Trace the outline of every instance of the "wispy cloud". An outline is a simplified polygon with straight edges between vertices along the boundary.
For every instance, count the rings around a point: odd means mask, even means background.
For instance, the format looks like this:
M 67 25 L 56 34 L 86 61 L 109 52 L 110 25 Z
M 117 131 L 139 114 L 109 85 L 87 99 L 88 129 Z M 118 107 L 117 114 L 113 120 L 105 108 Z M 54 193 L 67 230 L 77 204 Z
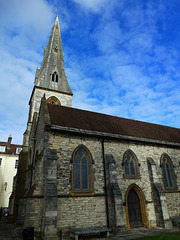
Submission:
M 22 143 L 23 132 L 25 131 L 28 113 L 28 103 L 32 88 L 33 88 L 34 75 L 37 65 L 40 65 L 42 58 L 42 45 L 46 44 L 53 20 L 53 7 L 42 0 L 35 1 L 35 0 L 30 1 L 14 0 L 8 0 L 6 1 L 1 1 L 0 6 L 0 52 L 1 50 L 0 59 L 1 90 L 0 101 L 0 116 L 1 120 L 0 127 L 0 136 L 1 140 L 7 141 L 8 135 L 13 134 L 13 140 L 17 143 Z M 42 14 L 38 14 L 40 10 Z
M 76 3 L 80 5 L 86 9 L 87 10 L 95 12 L 99 12 L 102 8 L 102 6 L 108 1 L 106 0 L 85 0 L 87 1 L 81 0 L 72 0 Z
M 56 15 L 59 14 L 67 78 L 74 93 L 73 100 L 73 107 L 105 113 L 123 117 L 180 127 L 180 79 L 179 63 L 180 59 L 180 49 L 179 45 L 180 37 L 178 28 L 180 5 L 174 1 L 159 1 L 149 0 L 145 1 L 127 0 L 115 0 L 111 1 L 105 0 L 64 0 L 60 1 L 54 0 L 26 0 L 8 0 L 0 2 L 0 81 L 1 87 L 0 104 L 0 139 L 6 141 L 9 134 L 13 134 L 13 140 L 22 144 L 22 134 L 26 127 L 28 112 L 28 102 L 33 86 L 36 67 L 40 67 L 44 48 L 47 43 Z

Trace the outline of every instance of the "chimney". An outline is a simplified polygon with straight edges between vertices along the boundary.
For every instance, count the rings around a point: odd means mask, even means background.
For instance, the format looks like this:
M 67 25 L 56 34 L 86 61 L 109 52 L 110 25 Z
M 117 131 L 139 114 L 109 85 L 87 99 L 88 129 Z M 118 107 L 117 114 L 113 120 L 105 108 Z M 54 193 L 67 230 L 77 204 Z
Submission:
M 8 139 L 7 146 L 7 147 L 9 150 L 11 146 L 12 136 L 11 134 Z

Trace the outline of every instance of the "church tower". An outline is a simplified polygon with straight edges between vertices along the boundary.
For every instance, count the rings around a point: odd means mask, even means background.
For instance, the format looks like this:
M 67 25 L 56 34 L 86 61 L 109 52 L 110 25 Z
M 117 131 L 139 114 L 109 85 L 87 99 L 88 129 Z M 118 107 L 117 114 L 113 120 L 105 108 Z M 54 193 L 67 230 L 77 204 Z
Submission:
M 58 16 L 57 15 L 54 26 L 52 28 L 52 32 L 47 46 L 45 46 L 44 53 L 44 57 L 42 63 L 41 68 L 36 70 L 34 86 L 30 99 L 29 106 L 30 104 L 28 121 L 27 125 L 27 129 L 24 135 L 23 147 L 28 149 L 29 135 L 34 114 L 34 112 L 38 114 L 42 97 L 45 95 L 48 103 L 51 103 L 69 107 L 72 107 L 72 98 L 73 94 L 69 85 L 65 74 L 64 59 L 64 54 L 62 48 L 61 38 L 60 33 L 60 29 Z
M 59 20 L 57 15 L 48 44 L 44 50 L 44 55 L 42 63 L 41 68 L 36 70 L 34 85 L 32 93 L 30 98 L 29 105 L 29 115 L 27 123 L 27 128 L 24 134 L 23 143 L 23 148 L 19 156 L 18 172 L 15 178 L 14 190 L 11 196 L 10 200 L 11 212 L 14 219 L 17 219 L 17 223 L 23 224 L 24 218 L 23 211 L 21 211 L 24 207 L 25 202 L 24 197 L 27 191 L 26 180 L 30 178 L 28 170 L 29 164 L 29 159 L 31 159 L 30 142 L 30 138 L 31 130 L 33 123 L 33 118 L 37 118 L 40 108 L 42 98 L 45 96 L 46 101 L 49 103 L 56 104 L 68 107 L 72 107 L 72 98 L 73 94 L 67 80 L 65 73 L 64 61 L 64 57 L 61 40 Z M 32 140 L 35 141 L 35 139 Z

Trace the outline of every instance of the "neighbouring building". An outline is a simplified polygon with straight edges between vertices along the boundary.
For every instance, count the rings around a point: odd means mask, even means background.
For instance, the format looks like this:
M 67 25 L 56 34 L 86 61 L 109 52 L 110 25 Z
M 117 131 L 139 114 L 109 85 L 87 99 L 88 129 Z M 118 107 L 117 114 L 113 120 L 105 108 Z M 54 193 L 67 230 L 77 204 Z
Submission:
M 15 174 L 16 176 L 17 171 L 19 156 L 20 153 L 22 149 L 22 145 L 12 144 L 11 145 L 12 138 L 10 135 L 7 142 L 0 142 L 0 207 L 4 208 L 9 206 L 9 199 L 11 195 L 13 188 L 13 181 Z
M 33 226 L 35 231 L 35 239 L 69 239 L 70 230 L 78 228 L 109 226 L 114 232 L 143 226 L 148 228 L 155 227 L 172 228 L 172 218 L 180 215 L 180 129 L 91 112 L 72 108 L 72 92 L 66 78 L 58 17 L 57 16 L 48 44 L 45 48 L 43 61 L 40 69 L 37 69 L 34 86 L 29 104 L 30 108 L 27 129 L 24 135 L 23 149 L 20 155 L 16 186 L 16 190 L 12 197 L 14 204 L 14 218 L 24 227 Z

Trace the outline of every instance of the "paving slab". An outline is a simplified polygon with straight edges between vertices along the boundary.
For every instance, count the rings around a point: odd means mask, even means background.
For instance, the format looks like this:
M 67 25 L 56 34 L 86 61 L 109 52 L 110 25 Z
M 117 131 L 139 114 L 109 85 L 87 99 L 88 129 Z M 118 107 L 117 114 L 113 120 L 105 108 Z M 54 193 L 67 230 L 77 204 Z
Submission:
M 0 221 L 0 239 L 3 240 L 14 240 L 14 238 L 11 229 L 12 231 L 12 229 L 11 225 L 9 225 L 5 223 Z
M 112 234 L 108 237 L 100 237 L 84 238 L 82 239 L 95 240 L 128 240 L 138 238 L 138 237 L 151 236 L 162 234 L 169 234 L 177 236 L 179 236 L 179 240 L 180 238 L 180 227 L 173 227 L 173 229 L 165 230 L 167 229 L 159 228 L 153 228 L 149 229 L 145 228 L 138 228 L 127 231 L 114 235 Z M 8 224 L 4 221 L 0 221 L 0 240 L 22 240 L 22 229 L 14 226 L 15 225 L 9 224 Z
M 109 237 L 101 238 L 91 238 L 91 240 L 128 240 L 137 238 L 147 236 L 153 236 L 163 234 L 171 234 L 180 237 L 180 232 L 176 232 L 179 231 L 180 231 L 180 227 L 173 227 L 173 229 L 169 229 L 169 230 L 161 228 L 153 228 L 149 229 L 145 228 L 138 228 L 123 232 L 119 234 L 113 235 L 112 233 Z

